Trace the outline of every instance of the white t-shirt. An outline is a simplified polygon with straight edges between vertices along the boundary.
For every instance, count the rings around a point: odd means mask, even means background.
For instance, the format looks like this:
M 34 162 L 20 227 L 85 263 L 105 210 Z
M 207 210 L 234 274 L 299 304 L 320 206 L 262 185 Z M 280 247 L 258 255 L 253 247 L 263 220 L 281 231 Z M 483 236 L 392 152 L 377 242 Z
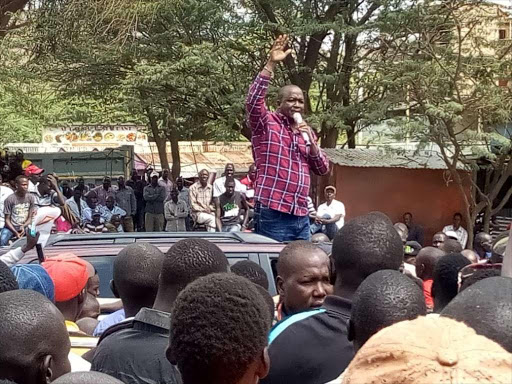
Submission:
M 324 203 L 319 206 L 317 210 L 317 217 L 323 217 L 324 215 L 328 215 L 332 218 L 337 215 L 341 215 L 341 217 L 336 223 L 337 228 L 339 229 L 343 227 L 344 223 L 345 211 L 345 207 L 343 203 L 334 199 L 329 206 L 327 203 Z
M 4 203 L 8 196 L 9 196 L 14 193 L 14 191 L 8 187 L 4 186 L 0 186 L 0 229 L 4 227 L 5 223 L 4 204 Z
M 226 191 L 225 185 L 226 177 L 224 176 L 220 178 L 219 178 L 214 181 L 213 188 L 213 197 L 218 197 Z M 241 193 L 245 195 L 245 193 L 247 189 L 245 185 L 241 183 L 238 179 L 234 179 L 235 183 L 235 192 L 237 192 Z

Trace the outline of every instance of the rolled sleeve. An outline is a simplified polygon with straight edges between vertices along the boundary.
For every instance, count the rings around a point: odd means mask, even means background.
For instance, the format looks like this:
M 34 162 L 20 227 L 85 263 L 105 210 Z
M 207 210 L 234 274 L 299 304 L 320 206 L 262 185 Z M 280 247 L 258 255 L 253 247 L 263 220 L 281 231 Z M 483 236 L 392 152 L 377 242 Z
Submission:
M 309 166 L 311 171 L 320 176 L 327 174 L 329 170 L 329 162 L 326 156 L 323 151 L 319 148 L 319 154 L 315 156 L 310 155 L 308 161 Z

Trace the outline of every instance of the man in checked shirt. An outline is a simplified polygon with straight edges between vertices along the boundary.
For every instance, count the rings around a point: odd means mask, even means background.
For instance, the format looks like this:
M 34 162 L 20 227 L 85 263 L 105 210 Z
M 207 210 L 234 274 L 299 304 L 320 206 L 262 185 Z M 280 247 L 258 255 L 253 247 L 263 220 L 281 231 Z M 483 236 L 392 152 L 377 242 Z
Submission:
M 304 114 L 304 95 L 301 89 L 294 85 L 288 85 L 281 88 L 278 94 L 278 109 L 274 112 L 269 111 L 265 104 L 265 98 L 275 66 L 291 53 L 291 49 L 287 49 L 288 37 L 284 35 L 277 38 L 270 52 L 270 59 L 250 87 L 246 103 L 247 116 L 252 132 L 253 153 L 257 170 L 257 176 L 255 184 L 256 215 L 257 219 L 256 228 L 257 233 L 281 241 L 310 240 L 310 230 L 307 199 L 310 186 L 310 170 L 319 175 L 327 174 L 329 166 L 326 157 L 318 145 L 316 136 L 306 122 L 295 122 L 294 114 Z

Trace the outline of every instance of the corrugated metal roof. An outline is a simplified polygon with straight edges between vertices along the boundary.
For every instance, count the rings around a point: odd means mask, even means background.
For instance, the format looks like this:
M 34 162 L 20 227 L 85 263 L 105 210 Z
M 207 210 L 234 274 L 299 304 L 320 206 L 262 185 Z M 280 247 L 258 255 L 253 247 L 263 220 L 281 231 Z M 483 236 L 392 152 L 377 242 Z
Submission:
M 412 151 L 401 152 L 400 154 L 387 151 L 383 151 L 371 149 L 337 149 L 330 148 L 324 150 L 331 162 L 342 166 L 355 167 L 397 168 L 416 169 L 448 169 L 440 154 L 432 152 L 418 154 Z
M 211 172 L 223 172 L 226 164 L 229 163 L 233 163 L 237 172 L 245 172 L 253 162 L 252 152 L 249 150 L 242 152 L 235 151 L 231 152 L 205 152 L 193 154 L 191 153 L 180 153 L 181 165 L 181 175 L 184 177 L 193 177 L 202 169 L 206 169 Z M 152 165 L 159 171 L 161 168 L 160 160 L 158 154 L 144 154 L 138 153 L 137 156 L 146 163 Z M 169 163 L 172 164 L 171 154 L 168 154 Z

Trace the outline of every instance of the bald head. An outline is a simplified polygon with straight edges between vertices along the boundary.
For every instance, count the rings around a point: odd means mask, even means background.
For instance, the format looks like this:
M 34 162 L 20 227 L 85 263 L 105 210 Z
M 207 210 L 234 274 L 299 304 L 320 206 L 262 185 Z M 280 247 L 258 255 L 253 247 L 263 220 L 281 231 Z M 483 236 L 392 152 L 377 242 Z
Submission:
M 0 294 L 0 378 L 7 378 L 16 382 L 30 384 L 40 384 L 45 383 L 45 378 L 49 375 L 52 380 L 70 371 L 68 356 L 70 349 L 70 343 L 63 316 L 59 311 L 46 297 L 32 290 L 15 290 Z
M 493 240 L 490 234 L 489 234 L 485 232 L 480 232 L 475 236 L 474 245 L 474 249 L 480 258 L 486 258 L 486 253 L 491 253 L 492 251 L 492 246 Z
M 278 97 L 279 111 L 286 116 L 290 118 L 293 118 L 294 113 L 298 113 L 303 114 L 304 110 L 305 101 L 303 92 L 298 86 L 292 85 L 288 85 L 281 88 L 278 92 Z
M 416 273 L 417 277 L 423 280 L 433 279 L 433 272 L 436 264 L 439 258 L 445 255 L 445 252 L 437 248 L 433 247 L 426 247 L 421 249 L 416 257 Z
M 330 242 L 330 240 L 328 236 L 323 233 L 317 233 L 311 236 L 311 242 L 315 244 L 320 243 L 325 243 Z
M 479 258 L 477 253 L 475 251 L 467 249 L 464 250 L 460 253 L 465 257 L 473 264 L 479 263 L 478 262 Z
M 286 85 L 280 88 L 278 92 L 278 102 L 280 103 L 290 95 L 296 93 L 303 94 L 303 92 L 301 88 L 295 85 L 291 84 L 290 85 Z
M 278 260 L 277 267 L 278 274 L 277 281 L 277 287 L 283 307 L 283 311 L 288 315 L 313 308 L 321 307 L 327 295 L 332 293 L 332 286 L 330 283 L 330 265 L 329 258 L 325 252 L 312 243 L 305 241 L 296 241 L 287 245 L 281 252 Z
M 298 240 L 287 245 L 280 253 L 277 265 L 277 271 L 279 275 L 285 278 L 301 269 L 303 264 L 308 262 L 308 260 L 313 259 L 319 262 L 328 261 L 328 256 L 324 251 L 312 243 L 304 240 Z
M 122 384 L 122 381 L 108 375 L 98 372 L 90 371 L 92 372 L 75 372 L 69 373 L 61 377 L 52 383 L 54 384 Z
M 463 249 L 461 244 L 458 240 L 450 239 L 452 238 L 447 238 L 444 242 L 439 248 L 448 254 L 451 253 L 458 253 L 462 252 Z

